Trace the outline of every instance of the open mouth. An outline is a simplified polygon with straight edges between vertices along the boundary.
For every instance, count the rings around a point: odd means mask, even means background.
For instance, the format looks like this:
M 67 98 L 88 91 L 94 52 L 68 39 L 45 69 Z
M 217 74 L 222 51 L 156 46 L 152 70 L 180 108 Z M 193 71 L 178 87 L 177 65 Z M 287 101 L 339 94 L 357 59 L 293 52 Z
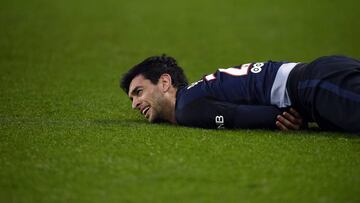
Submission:
M 149 111 L 150 107 L 147 107 L 142 110 L 142 114 L 146 116 L 148 111 Z

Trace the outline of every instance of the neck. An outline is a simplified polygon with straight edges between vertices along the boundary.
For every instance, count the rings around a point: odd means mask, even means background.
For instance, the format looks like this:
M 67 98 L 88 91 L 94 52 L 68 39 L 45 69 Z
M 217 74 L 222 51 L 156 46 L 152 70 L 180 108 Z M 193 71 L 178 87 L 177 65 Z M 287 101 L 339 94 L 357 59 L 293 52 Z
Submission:
M 177 89 L 174 88 L 172 91 L 169 91 L 168 98 L 168 107 L 169 107 L 166 111 L 164 115 L 167 115 L 163 118 L 173 124 L 177 124 L 176 120 L 175 111 L 176 99 L 176 95 Z

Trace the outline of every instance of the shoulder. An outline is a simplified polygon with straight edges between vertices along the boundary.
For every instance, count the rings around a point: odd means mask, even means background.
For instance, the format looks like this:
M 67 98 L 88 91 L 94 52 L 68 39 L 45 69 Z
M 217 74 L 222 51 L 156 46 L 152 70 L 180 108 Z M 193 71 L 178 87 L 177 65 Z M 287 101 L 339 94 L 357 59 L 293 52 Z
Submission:
M 216 117 L 216 113 L 212 110 L 214 106 L 213 100 L 209 98 L 205 97 L 199 97 L 190 101 L 180 108 L 176 108 L 175 110 L 175 114 L 177 122 L 180 125 L 195 127 L 208 128 L 215 128 L 216 126 L 214 122 L 214 118 Z
M 208 96 L 207 92 L 202 88 L 202 85 L 203 81 L 201 80 L 196 82 L 195 82 L 188 86 L 183 87 L 178 90 L 176 94 L 176 109 L 182 109 L 189 104 L 198 99 Z

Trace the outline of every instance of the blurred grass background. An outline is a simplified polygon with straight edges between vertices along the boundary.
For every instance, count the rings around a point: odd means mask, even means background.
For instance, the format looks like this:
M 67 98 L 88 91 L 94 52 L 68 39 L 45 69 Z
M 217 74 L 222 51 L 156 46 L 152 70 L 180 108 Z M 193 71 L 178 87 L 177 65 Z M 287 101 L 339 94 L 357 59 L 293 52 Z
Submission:
M 177 58 L 190 80 L 194 81 L 218 68 L 254 61 L 272 60 L 309 61 L 319 56 L 333 54 L 342 54 L 360 58 L 359 2 L 354 0 L 287 1 L 279 0 L 269 2 L 256 0 L 162 1 L 121 0 L 87 1 L 1 0 L 0 8 L 0 202 L 208 202 L 280 202 L 359 202 L 360 186 L 360 140 L 354 136 L 323 132 L 301 132 L 285 133 L 258 130 L 218 131 L 185 128 L 166 125 L 149 125 L 138 113 L 131 110 L 129 99 L 118 88 L 119 77 L 130 67 L 149 56 L 166 53 Z

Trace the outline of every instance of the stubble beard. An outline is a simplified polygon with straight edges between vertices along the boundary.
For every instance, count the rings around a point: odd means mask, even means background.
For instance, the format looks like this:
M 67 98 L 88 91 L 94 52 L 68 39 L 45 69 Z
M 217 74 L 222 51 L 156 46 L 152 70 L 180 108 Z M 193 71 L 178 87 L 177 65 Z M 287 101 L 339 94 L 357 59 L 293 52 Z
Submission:
M 154 100 L 154 105 L 152 106 L 150 119 L 148 120 L 152 123 L 159 123 L 168 122 L 165 118 L 166 110 L 165 110 L 167 106 L 166 105 L 166 101 L 163 95 L 157 95 Z

